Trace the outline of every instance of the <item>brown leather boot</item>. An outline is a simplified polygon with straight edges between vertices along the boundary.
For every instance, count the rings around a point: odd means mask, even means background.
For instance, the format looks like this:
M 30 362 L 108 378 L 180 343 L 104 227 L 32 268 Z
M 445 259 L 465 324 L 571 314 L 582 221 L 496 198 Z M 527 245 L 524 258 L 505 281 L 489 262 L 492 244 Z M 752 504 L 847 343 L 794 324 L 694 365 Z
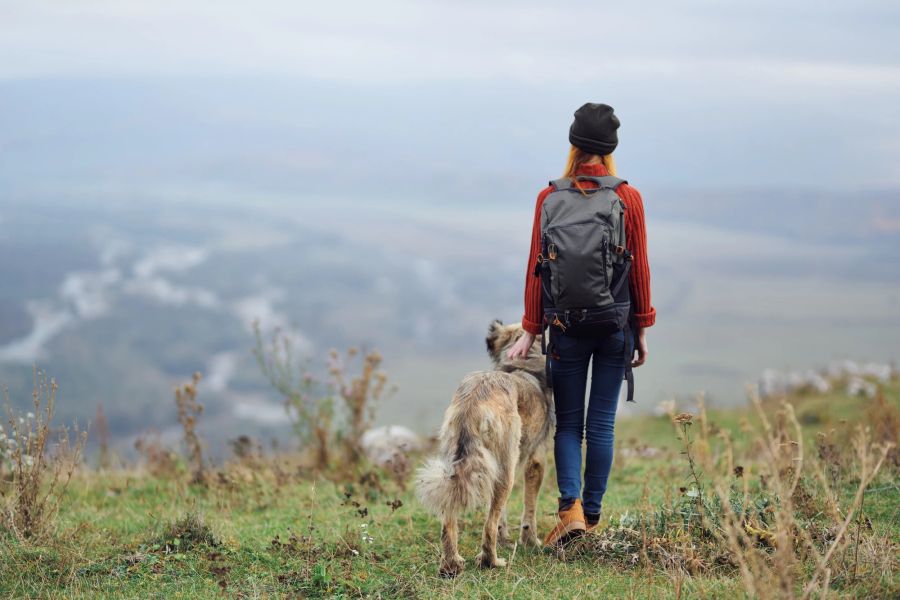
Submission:
M 556 525 L 553 529 L 547 536 L 544 541 L 545 547 L 558 547 L 579 536 L 585 532 L 585 519 L 582 505 L 580 499 L 576 499 L 570 508 L 558 512 Z

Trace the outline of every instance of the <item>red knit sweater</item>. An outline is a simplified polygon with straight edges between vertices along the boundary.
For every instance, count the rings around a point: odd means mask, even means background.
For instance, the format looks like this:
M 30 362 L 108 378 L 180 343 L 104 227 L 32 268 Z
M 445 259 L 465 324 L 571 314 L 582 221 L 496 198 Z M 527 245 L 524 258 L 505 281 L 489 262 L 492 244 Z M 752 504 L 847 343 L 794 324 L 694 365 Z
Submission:
M 641 328 L 653 326 L 655 320 L 656 312 L 651 303 L 649 266 L 647 256 L 646 232 L 643 203 L 641 196 L 637 189 L 627 184 L 623 184 L 616 189 L 625 206 L 625 224 L 627 245 L 633 256 L 633 262 L 629 277 L 631 299 L 637 326 Z M 525 311 L 522 323 L 524 329 L 535 335 L 540 335 L 543 329 L 543 314 L 540 278 L 534 276 L 537 257 L 541 250 L 541 212 L 542 204 L 553 188 L 548 186 L 540 192 L 537 199 L 525 285 Z M 591 176 L 604 176 L 609 174 L 605 166 L 601 164 L 582 165 L 576 174 Z M 581 183 L 585 188 L 597 187 L 593 182 L 586 181 Z

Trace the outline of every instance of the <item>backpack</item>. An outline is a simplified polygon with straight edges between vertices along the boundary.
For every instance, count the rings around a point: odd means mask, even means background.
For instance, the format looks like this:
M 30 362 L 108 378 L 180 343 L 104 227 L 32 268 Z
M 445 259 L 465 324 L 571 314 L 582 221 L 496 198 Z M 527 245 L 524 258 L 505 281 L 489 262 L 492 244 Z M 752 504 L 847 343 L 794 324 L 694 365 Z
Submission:
M 634 345 L 628 279 L 632 256 L 627 248 L 624 222 L 625 206 L 615 190 L 626 181 L 612 176 L 595 177 L 579 176 L 578 181 L 595 181 L 597 188 L 577 188 L 569 177 L 551 181 L 552 191 L 544 200 L 541 211 L 541 249 L 534 275 L 541 278 L 545 326 L 550 328 L 549 352 L 553 354 L 553 333 L 557 332 L 576 337 L 603 337 L 624 330 L 626 343 L 623 359 L 628 387 L 628 401 L 633 401 L 633 381 L 630 364 Z

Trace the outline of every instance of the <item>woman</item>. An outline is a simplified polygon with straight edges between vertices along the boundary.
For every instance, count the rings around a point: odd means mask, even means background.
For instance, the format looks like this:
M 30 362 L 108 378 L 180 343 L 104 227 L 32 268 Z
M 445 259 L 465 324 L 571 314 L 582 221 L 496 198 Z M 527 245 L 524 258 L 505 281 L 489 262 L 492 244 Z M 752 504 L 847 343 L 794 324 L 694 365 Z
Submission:
M 537 199 L 525 290 L 525 312 L 522 323 L 525 333 L 509 351 L 509 358 L 525 357 L 535 338 L 549 324 L 551 349 L 548 353 L 556 411 L 555 456 L 559 494 L 558 523 L 545 540 L 546 545 L 555 546 L 597 525 L 613 457 L 614 424 L 618 400 L 627 360 L 636 368 L 647 360 L 646 329 L 655 323 L 655 310 L 651 305 L 650 286 L 643 204 L 640 193 L 634 188 L 616 179 L 587 179 L 617 175 L 612 154 L 617 145 L 619 121 L 610 105 L 589 103 L 578 109 L 569 132 L 571 147 L 564 177 L 568 178 L 566 187 L 574 186 L 587 197 L 602 184 L 612 181 L 613 203 L 624 205 L 625 262 L 630 251 L 630 270 L 622 269 L 622 277 L 627 277 L 631 303 L 630 328 L 575 336 L 557 319 L 545 323 L 541 274 L 545 262 L 554 258 L 552 246 L 547 258 L 546 232 L 542 232 L 542 210 L 546 198 L 559 188 L 553 184 L 541 191 Z M 585 422 L 585 396 L 589 362 L 593 359 L 590 391 Z M 588 440 L 582 497 L 582 440 Z M 581 199 L 576 195 L 568 202 L 576 202 Z

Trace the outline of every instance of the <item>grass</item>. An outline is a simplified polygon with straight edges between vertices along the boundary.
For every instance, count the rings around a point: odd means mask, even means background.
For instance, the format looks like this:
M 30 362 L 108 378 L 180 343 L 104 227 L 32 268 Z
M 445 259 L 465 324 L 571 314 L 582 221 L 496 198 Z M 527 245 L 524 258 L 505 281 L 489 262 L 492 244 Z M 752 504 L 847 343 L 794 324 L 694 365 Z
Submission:
M 220 472 L 219 480 L 207 486 L 189 485 L 184 478 L 155 477 L 140 471 L 81 471 L 73 480 L 59 514 L 56 538 L 36 544 L 0 538 L 0 597 L 43 597 L 56 598 L 137 597 L 205 598 L 220 595 L 253 598 L 277 597 L 490 598 L 541 598 L 628 597 L 641 598 L 748 597 L 735 569 L 717 568 L 693 575 L 658 568 L 638 559 L 631 568 L 601 553 L 580 552 L 563 560 L 549 552 L 519 548 L 501 549 L 501 557 L 512 558 L 509 569 L 481 571 L 471 564 L 480 542 L 481 514 L 468 514 L 462 521 L 460 545 L 468 567 L 459 578 L 449 581 L 437 578 L 439 523 L 418 507 L 411 491 L 401 492 L 386 474 L 347 481 L 314 480 L 297 475 L 293 466 L 290 477 L 267 477 L 261 469 L 238 465 Z M 618 425 L 619 450 L 604 503 L 605 524 L 678 501 L 689 484 L 687 463 L 669 417 L 646 416 L 623 420 Z M 885 540 L 895 567 L 900 536 L 900 491 L 895 470 L 885 469 L 865 494 L 865 516 L 871 524 L 870 537 Z M 807 441 L 820 432 L 861 419 L 870 400 L 834 395 L 798 397 L 793 400 Z M 900 580 L 892 569 L 887 577 L 874 574 L 832 582 L 832 597 L 898 597 Z M 709 421 L 732 432 L 736 447 L 742 443 L 741 422 L 754 420 L 749 410 L 709 410 Z M 541 490 L 539 526 L 542 534 L 553 525 L 555 475 L 551 469 Z M 511 525 L 522 509 L 521 492 L 517 487 L 510 505 Z M 900 408 L 900 385 L 892 384 L 885 391 L 888 403 Z M 845 500 L 853 492 L 852 480 L 838 489 Z M 645 445 L 658 450 L 640 453 Z

